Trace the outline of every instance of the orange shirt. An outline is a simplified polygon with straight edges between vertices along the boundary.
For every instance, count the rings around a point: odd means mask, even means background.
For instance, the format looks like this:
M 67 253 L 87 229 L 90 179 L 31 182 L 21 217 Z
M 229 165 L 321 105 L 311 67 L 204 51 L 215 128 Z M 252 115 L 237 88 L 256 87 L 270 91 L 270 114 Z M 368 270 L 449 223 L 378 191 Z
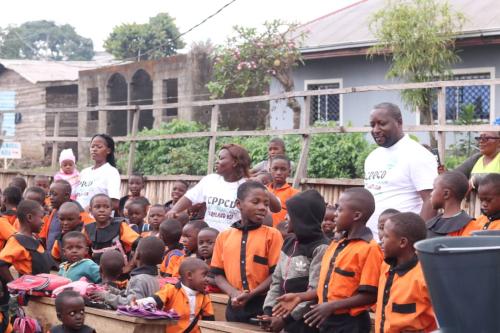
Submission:
M 285 220 L 287 214 L 286 201 L 293 196 L 300 192 L 300 191 L 294 188 L 290 184 L 286 184 L 281 187 L 277 189 L 274 188 L 272 183 L 267 186 L 267 189 L 277 197 L 279 198 L 281 204 L 281 208 L 280 212 L 274 213 L 272 215 L 273 223 L 273 227 L 276 227 L 280 222 Z
M 17 272 L 22 275 L 27 274 L 32 274 L 32 257 L 30 252 L 26 248 L 21 245 L 15 237 L 10 237 L 7 241 L 4 248 L 0 252 L 0 265 L 13 265 Z M 36 251 L 42 255 L 45 251 L 45 250 L 41 243 L 40 243 Z
M 325 252 L 321 265 L 317 291 L 319 303 L 341 300 L 349 298 L 360 292 L 366 292 L 377 293 L 380 271 L 380 267 L 383 260 L 382 252 L 379 245 L 373 240 L 373 236 L 369 228 L 365 227 L 358 235 L 349 235 L 337 241 L 334 239 Z M 348 309 L 342 309 L 335 312 L 335 314 L 340 314 L 347 313 L 352 316 L 356 316 L 368 309 L 370 305 Z
M 175 277 L 180 277 L 179 273 L 179 269 L 181 264 L 185 258 L 185 253 L 184 248 L 182 244 L 178 243 L 166 252 L 163 262 L 161 263 L 160 270 L 162 276 Z
M 47 239 L 50 228 L 50 226 L 54 217 L 54 214 L 58 211 L 54 208 L 49 215 L 45 217 L 44 218 L 44 223 L 41 230 L 39 234 L 39 237 L 43 239 Z M 80 214 L 81 219 L 84 224 L 88 224 L 95 221 L 93 217 L 87 212 L 85 211 L 81 211 Z
M 5 219 L 0 218 L 0 250 L 4 248 L 4 246 L 9 238 L 16 232 L 16 229 Z
M 51 250 L 51 257 L 58 261 L 61 261 L 61 255 L 62 239 L 63 235 L 61 234 L 60 236 L 55 239 L 53 246 Z M 81 223 L 76 229 L 72 230 L 73 231 L 78 231 L 82 232 L 83 226 Z M 90 256 L 91 255 L 87 254 L 86 258 L 90 258 Z
M 381 268 L 381 272 L 378 289 L 377 305 L 375 323 L 375 333 L 420 332 L 431 332 L 437 329 L 437 324 L 426 284 L 421 267 L 416 257 L 411 261 L 395 267 L 384 262 Z
M 113 240 L 117 237 L 122 245 L 125 252 L 128 253 L 132 250 L 133 245 L 137 242 L 140 237 L 128 224 L 123 221 L 116 220 L 104 228 L 99 228 L 96 222 L 94 222 L 84 225 L 83 233 L 84 233 L 89 241 L 92 251 L 99 250 L 109 247 L 113 245 Z M 117 234 L 113 234 L 116 223 L 119 223 L 119 227 Z M 89 230 L 95 229 L 95 235 L 89 235 Z M 92 241 L 94 236 L 96 240 L 98 239 L 103 241 Z
M 273 273 L 274 269 L 278 262 L 283 242 L 281 234 L 277 229 L 263 225 L 242 226 L 240 222 L 236 222 L 230 229 L 224 231 L 218 235 L 214 248 L 211 264 L 213 274 L 218 275 L 224 275 L 229 283 L 235 288 L 239 290 L 253 290 L 264 281 L 267 277 Z
M 170 284 L 166 284 L 155 294 L 154 298 L 158 307 L 167 310 L 174 309 L 180 317 L 176 324 L 166 327 L 166 333 L 177 333 L 185 331 L 189 326 L 192 320 L 190 318 L 190 306 L 188 297 L 180 282 L 175 285 Z M 196 302 L 194 312 L 194 316 L 199 316 L 199 320 L 214 320 L 214 312 L 210 297 L 206 294 L 198 292 L 195 297 Z M 193 333 L 197 333 L 201 332 L 199 326 L 196 324 L 190 332 Z
M 470 223 L 465 229 L 462 234 L 464 236 L 469 236 L 471 235 L 473 231 L 486 230 L 500 230 L 500 221 L 499 214 L 497 214 L 490 218 L 483 214 L 476 219 L 474 223 Z

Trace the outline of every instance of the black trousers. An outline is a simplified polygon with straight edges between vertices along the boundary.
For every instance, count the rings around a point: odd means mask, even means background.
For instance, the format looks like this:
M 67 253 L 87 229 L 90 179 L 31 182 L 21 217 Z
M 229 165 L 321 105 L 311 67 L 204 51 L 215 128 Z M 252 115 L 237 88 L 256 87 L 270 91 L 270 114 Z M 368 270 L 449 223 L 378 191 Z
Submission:
M 250 318 L 254 318 L 259 315 L 263 315 L 263 306 L 265 298 L 265 295 L 259 295 L 254 297 L 247 302 L 243 308 L 235 309 L 231 305 L 231 300 L 230 298 L 226 310 L 226 320 L 230 322 L 243 322 L 248 323 Z
M 354 317 L 347 314 L 333 315 L 328 318 L 320 327 L 320 333 L 370 333 L 371 327 L 371 323 L 369 313 L 366 311 L 359 315 Z

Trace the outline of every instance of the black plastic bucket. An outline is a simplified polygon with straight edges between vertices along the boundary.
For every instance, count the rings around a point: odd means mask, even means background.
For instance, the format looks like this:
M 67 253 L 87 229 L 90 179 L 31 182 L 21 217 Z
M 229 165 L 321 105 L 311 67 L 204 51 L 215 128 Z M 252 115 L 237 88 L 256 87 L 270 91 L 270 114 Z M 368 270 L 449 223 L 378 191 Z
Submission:
M 492 236 L 482 236 L 480 237 L 442 237 L 424 240 L 415 244 L 430 294 L 441 332 L 450 333 L 489 333 L 500 332 L 500 237 Z

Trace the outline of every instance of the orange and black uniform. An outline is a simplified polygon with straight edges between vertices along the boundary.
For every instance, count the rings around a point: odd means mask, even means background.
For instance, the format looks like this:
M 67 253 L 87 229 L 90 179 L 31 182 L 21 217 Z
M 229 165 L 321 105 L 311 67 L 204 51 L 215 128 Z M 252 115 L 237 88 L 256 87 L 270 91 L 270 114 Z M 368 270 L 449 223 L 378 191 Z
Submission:
M 9 222 L 12 226 L 14 226 L 17 220 L 17 213 L 16 209 L 12 209 L 4 212 L 0 215 L 0 219 L 4 219 Z
M 497 213 L 489 216 L 483 214 L 478 217 L 475 222 L 475 223 L 468 225 L 466 229 L 463 234 L 465 236 L 469 236 L 471 235 L 473 231 L 486 230 L 500 230 L 500 212 Z
M 161 276 L 166 277 L 179 277 L 179 270 L 180 266 L 186 255 L 184 247 L 181 243 L 177 243 L 167 249 L 169 250 L 165 254 L 163 262 L 161 263 L 160 270 Z
M 47 239 L 51 224 L 58 210 L 54 209 L 53 209 L 44 221 L 44 224 L 39 234 L 39 237 L 46 240 Z M 88 224 L 95 221 L 93 217 L 91 217 L 89 213 L 81 209 L 80 214 L 81 219 L 84 224 Z
M 9 266 L 13 265 L 16 270 L 20 275 L 29 274 L 34 275 L 42 273 L 49 273 L 51 268 L 54 267 L 54 263 L 40 241 L 36 238 L 27 236 L 22 234 L 17 233 L 8 239 L 8 240 L 4 248 L 0 252 L 0 266 Z
M 0 219 L 0 250 L 3 249 L 7 241 L 12 235 L 16 233 L 16 229 L 5 219 Z
M 105 250 L 112 249 L 118 250 L 127 256 L 138 244 L 140 237 L 136 232 L 132 230 L 128 224 L 121 218 L 115 218 L 110 224 L 103 228 L 99 228 L 96 222 L 94 222 L 84 225 L 84 230 L 83 232 L 87 237 L 89 241 L 92 254 L 92 258 L 98 265 L 102 254 Z
M 427 234 L 427 238 L 431 238 L 445 236 L 462 236 L 465 231 L 471 226 L 475 225 L 475 220 L 462 210 L 461 212 L 453 216 L 448 218 L 444 218 L 442 213 L 426 222 Z
M 56 238 L 54 242 L 54 244 L 52 248 L 51 253 L 52 258 L 58 261 L 62 262 L 64 261 L 61 255 L 62 244 L 62 240 L 64 236 L 65 235 L 61 232 Z M 82 232 L 83 227 L 83 223 L 81 223 L 73 230 L 71 231 L 75 231 Z M 86 257 L 90 257 L 89 255 Z
M 377 293 L 381 265 L 383 257 L 380 247 L 373 239 L 373 235 L 369 228 L 364 227 L 358 234 L 345 235 L 339 240 L 334 240 L 327 249 L 323 257 L 318 284 L 317 293 L 319 303 L 332 302 L 349 298 L 360 292 Z M 320 328 L 320 332 L 370 332 L 370 320 L 368 312 L 370 305 L 338 310 L 325 321 Z
M 431 332 L 437 329 L 437 324 L 426 284 L 420 264 L 416 255 L 411 261 L 396 266 L 393 260 L 387 260 L 382 264 L 378 290 L 375 326 L 376 333 L 422 332 Z
M 174 309 L 180 317 L 175 325 L 166 326 L 166 333 L 173 333 L 184 332 L 199 333 L 200 330 L 197 324 L 199 320 L 214 320 L 214 312 L 210 298 L 207 294 L 198 292 L 195 297 L 196 301 L 194 312 L 194 318 L 190 319 L 190 306 L 188 296 L 182 286 L 181 281 L 174 285 L 166 283 L 153 297 L 158 308 L 167 310 Z M 191 330 L 186 329 L 191 328 Z
M 256 224 L 242 225 L 241 222 L 235 222 L 229 230 L 224 231 L 218 235 L 214 248 L 211 264 L 211 270 L 214 275 L 224 275 L 230 285 L 239 290 L 244 291 L 250 291 L 254 289 L 267 279 L 273 272 L 278 262 L 283 242 L 281 234 L 277 229 L 270 227 Z M 263 313 L 262 309 L 265 298 L 265 294 L 256 296 L 248 301 L 243 309 L 237 310 L 232 308 L 229 301 L 226 311 L 226 320 L 231 321 L 246 322 L 251 318 Z
M 285 220 L 287 213 L 286 201 L 301 191 L 294 188 L 289 184 L 285 184 L 279 188 L 275 189 L 272 183 L 267 186 L 268 190 L 276 196 L 280 200 L 281 206 L 281 211 L 272 214 L 273 223 L 273 227 L 276 227 L 280 222 Z

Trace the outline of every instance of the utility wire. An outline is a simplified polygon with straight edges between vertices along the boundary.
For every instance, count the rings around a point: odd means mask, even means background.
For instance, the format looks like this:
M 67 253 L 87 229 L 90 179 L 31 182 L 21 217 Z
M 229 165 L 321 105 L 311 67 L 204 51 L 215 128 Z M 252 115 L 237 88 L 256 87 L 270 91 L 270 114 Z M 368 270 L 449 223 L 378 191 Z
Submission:
M 206 22 L 210 19 L 217 15 L 230 5 L 237 1 L 238 0 L 231 0 L 231 1 L 227 3 L 212 14 L 208 16 L 200 22 L 167 42 L 162 44 L 143 53 L 140 55 L 148 55 L 157 50 L 169 44 L 174 42 L 179 39 L 183 36 L 200 26 Z M 138 59 L 135 57 L 131 57 L 129 58 L 124 59 L 121 61 L 116 64 L 120 64 Z

